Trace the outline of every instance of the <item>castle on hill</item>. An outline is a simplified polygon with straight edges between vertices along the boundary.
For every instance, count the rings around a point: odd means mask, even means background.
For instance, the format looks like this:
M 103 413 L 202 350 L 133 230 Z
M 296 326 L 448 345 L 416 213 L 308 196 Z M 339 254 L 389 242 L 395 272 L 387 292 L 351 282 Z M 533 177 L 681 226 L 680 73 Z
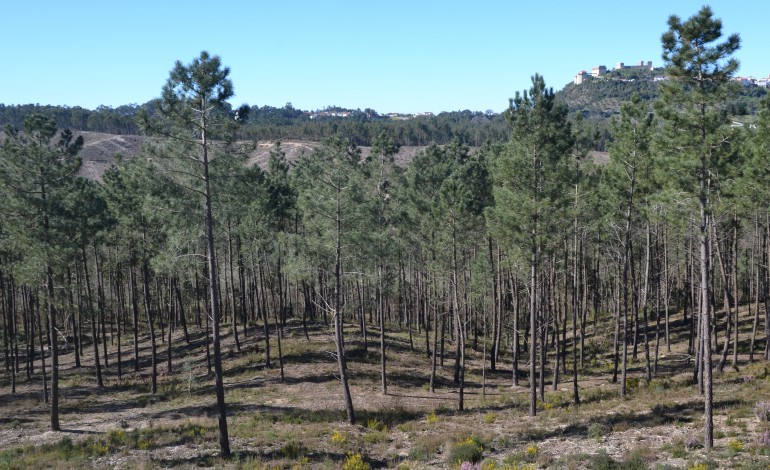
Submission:
M 606 74 L 607 72 L 607 67 L 603 65 L 600 65 L 592 68 L 590 74 L 584 70 L 575 75 L 574 84 L 579 85 L 586 81 L 589 77 L 598 78 Z M 652 63 L 652 61 L 640 61 L 633 65 L 627 65 L 622 62 L 618 62 L 613 70 L 633 69 L 654 70 Z

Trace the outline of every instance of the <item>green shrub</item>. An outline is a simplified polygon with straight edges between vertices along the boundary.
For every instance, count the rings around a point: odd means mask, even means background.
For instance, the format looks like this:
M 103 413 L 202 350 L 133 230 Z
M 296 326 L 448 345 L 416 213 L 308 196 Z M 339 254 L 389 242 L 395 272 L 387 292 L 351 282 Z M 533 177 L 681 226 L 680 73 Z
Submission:
M 106 437 L 107 441 L 107 447 L 113 452 L 128 446 L 130 440 L 128 434 L 122 429 L 109 431 Z
M 645 470 L 649 468 L 648 459 L 649 456 L 645 454 L 643 450 L 635 449 L 631 453 L 624 461 L 622 461 L 618 467 L 623 470 Z
M 91 456 L 99 457 L 107 455 L 109 448 L 105 442 L 100 439 L 92 439 L 88 442 L 89 446 L 88 449 Z
M 371 431 L 365 434 L 363 438 L 364 442 L 368 444 L 374 444 L 388 441 L 389 437 L 387 430 L 380 431 Z
M 592 470 L 614 470 L 617 468 L 617 464 L 613 458 L 609 456 L 605 450 L 601 449 L 598 453 L 591 457 L 588 464 L 588 468 Z
M 639 388 L 640 384 L 640 379 L 637 377 L 630 377 L 626 378 L 626 392 L 631 393 L 635 391 Z
M 480 461 L 483 453 L 483 446 L 480 440 L 473 436 L 471 436 L 466 439 L 453 445 L 452 446 L 449 452 L 448 461 L 449 463 L 458 465 L 464 462 L 469 462 L 476 463 Z
M 62 460 L 66 460 L 70 458 L 73 454 L 75 449 L 72 440 L 68 437 L 64 437 L 57 443 L 56 448 L 56 452 L 58 457 Z M 5 467 L 0 467 L 1 468 Z
M 295 442 L 296 441 L 290 441 L 283 446 L 282 446 L 280 450 L 280 454 L 285 458 L 292 460 L 296 460 L 301 457 L 305 455 L 307 452 L 303 445 Z
M 687 449 L 685 444 L 682 440 L 678 440 L 674 445 L 669 448 L 672 458 L 686 458 L 687 454 Z
M 427 461 L 432 457 L 433 453 L 429 450 L 427 446 L 420 444 L 416 444 L 411 447 L 408 454 L 408 459 L 416 461 Z
M 343 470 L 370 470 L 370 465 L 364 461 L 360 453 L 356 453 L 354 454 L 349 454 L 346 458 L 343 466 Z
M 375 418 L 372 418 L 368 420 L 367 424 L 367 428 L 371 430 L 378 431 L 382 431 L 386 429 L 386 425 L 382 422 Z
M 601 423 L 595 423 L 590 424 L 587 430 L 587 434 L 588 438 L 593 439 L 597 441 L 600 441 L 602 437 L 608 434 L 609 430 L 607 426 Z
M 340 432 L 339 430 L 335 430 L 332 435 L 330 439 L 332 443 L 337 445 L 341 445 L 347 442 L 347 439 L 344 433 Z

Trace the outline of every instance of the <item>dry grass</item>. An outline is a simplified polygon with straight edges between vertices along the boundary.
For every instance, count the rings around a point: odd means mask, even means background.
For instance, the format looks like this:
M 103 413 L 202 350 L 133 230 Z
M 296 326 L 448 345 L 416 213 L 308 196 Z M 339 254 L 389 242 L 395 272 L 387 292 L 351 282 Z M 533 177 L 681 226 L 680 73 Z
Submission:
M 381 395 L 377 344 L 371 342 L 367 351 L 352 325 L 347 331 L 351 387 L 359 425 L 346 425 L 330 334 L 323 325 L 312 325 L 309 343 L 297 323 L 288 325 L 284 341 L 285 382 L 280 382 L 275 338 L 271 349 L 273 366 L 266 369 L 264 345 L 258 330 L 243 338 L 240 352 L 236 351 L 231 337 L 224 338 L 228 420 L 234 459 L 219 460 L 212 378 L 208 376 L 201 335 L 194 335 L 193 345 L 182 350 L 183 340 L 178 335 L 172 373 L 167 374 L 165 358 L 161 356 L 158 394 L 148 393 L 148 344 L 142 342 L 142 370 L 116 377 L 116 347 L 110 347 L 110 369 L 105 372 L 105 389 L 97 390 L 89 357 L 84 358 L 84 368 L 75 370 L 71 350 L 62 357 L 61 419 L 64 432 L 47 431 L 47 406 L 41 401 L 39 369 L 29 382 L 22 372 L 15 396 L 10 393 L 8 374 L 0 380 L 0 468 L 43 468 L 55 458 L 58 467 L 147 468 L 155 466 L 257 468 L 269 467 L 340 468 L 349 456 L 359 454 L 371 468 L 452 468 L 449 456 L 459 444 L 474 438 L 480 444 L 483 468 L 517 468 L 536 467 L 593 468 L 609 465 L 686 468 L 699 464 L 725 468 L 768 466 L 770 422 L 759 420 L 754 413 L 754 405 L 770 395 L 770 363 L 747 363 L 747 353 L 741 353 L 738 372 L 730 368 L 715 377 L 715 449 L 706 454 L 700 445 L 703 403 L 692 381 L 685 346 L 680 340 L 659 361 L 659 375 L 648 384 L 644 379 L 643 352 L 630 370 L 633 385 L 627 398 L 621 400 L 606 368 L 607 350 L 596 346 L 580 381 L 581 405 L 574 406 L 568 374 L 555 392 L 549 383 L 537 417 L 529 417 L 526 377 L 517 388 L 510 387 L 510 363 L 500 362 L 498 372 L 488 372 L 484 395 L 481 389 L 481 352 L 469 349 L 465 412 L 456 412 L 458 390 L 452 379 L 453 360 L 448 356 L 439 372 L 436 394 L 427 392 L 430 363 L 418 334 L 411 350 L 407 334 L 389 334 L 388 395 Z M 133 370 L 128 343 L 124 349 L 124 371 Z M 747 338 L 744 328 L 751 318 L 741 318 L 742 340 Z

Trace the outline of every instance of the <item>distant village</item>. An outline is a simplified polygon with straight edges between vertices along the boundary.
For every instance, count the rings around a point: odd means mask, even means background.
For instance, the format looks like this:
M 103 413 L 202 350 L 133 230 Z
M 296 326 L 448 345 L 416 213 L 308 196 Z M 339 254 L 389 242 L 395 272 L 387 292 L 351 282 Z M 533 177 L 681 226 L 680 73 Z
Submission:
M 622 62 L 617 63 L 612 71 L 621 70 L 631 70 L 635 69 L 639 70 L 653 73 L 651 80 L 656 81 L 667 80 L 666 76 L 662 74 L 663 67 L 657 69 L 653 67 L 652 61 L 640 61 L 632 65 L 628 65 Z M 575 85 L 580 85 L 592 79 L 606 78 L 609 69 L 604 65 L 592 67 L 590 73 L 583 69 L 575 75 L 574 82 Z M 770 74 L 766 78 L 745 77 L 735 77 L 732 79 L 746 86 L 755 86 L 767 88 L 770 87 Z M 636 81 L 632 78 L 627 78 L 614 77 L 613 80 L 620 81 Z M 642 80 L 649 80 L 649 78 L 639 78 Z M 660 74 L 655 74 L 656 71 L 662 73 Z
M 389 113 L 385 115 L 381 115 L 366 113 L 368 118 L 387 118 L 395 120 L 406 120 L 418 117 L 430 117 L 434 116 L 434 112 L 423 112 L 415 114 L 395 113 Z M 310 119 L 314 119 L 334 117 L 340 117 L 344 118 L 351 117 L 354 113 L 350 111 L 317 111 L 315 112 L 310 112 L 306 113 Z

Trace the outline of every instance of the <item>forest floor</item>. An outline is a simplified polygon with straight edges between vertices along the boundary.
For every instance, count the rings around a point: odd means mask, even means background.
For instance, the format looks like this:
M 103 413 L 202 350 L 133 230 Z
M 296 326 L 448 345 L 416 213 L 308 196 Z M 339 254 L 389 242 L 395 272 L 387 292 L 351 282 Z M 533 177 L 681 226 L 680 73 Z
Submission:
M 49 431 L 49 406 L 44 402 L 39 356 L 30 380 L 22 363 L 14 394 L 8 369 L 0 379 L 0 468 L 344 468 L 353 468 L 358 456 L 372 468 L 457 468 L 461 459 L 476 459 L 481 469 L 560 468 L 770 468 L 770 422 L 756 417 L 756 404 L 770 399 L 770 373 L 758 340 L 754 363 L 747 362 L 752 318 L 741 312 L 739 371 L 727 366 L 722 374 L 715 374 L 714 401 L 715 447 L 707 453 L 702 447 L 704 402 L 692 380 L 693 361 L 687 353 L 687 329 L 680 316 L 672 324 L 672 349 L 668 352 L 661 336 L 657 373 L 649 383 L 644 380 L 644 346 L 640 340 L 637 360 L 630 361 L 627 398 L 619 399 L 619 384 L 612 382 L 611 339 L 609 318 L 587 328 L 584 372 L 579 376 L 580 406 L 573 405 L 571 374 L 561 373 L 557 391 L 552 388 L 553 357 L 547 367 L 545 401 L 538 403 L 538 416 L 530 417 L 526 364 L 521 364 L 520 386 L 512 386 L 510 355 L 503 355 L 497 370 L 482 375 L 483 344 L 468 338 L 465 411 L 458 412 L 458 387 L 453 380 L 453 344 L 447 340 L 444 364 L 438 368 L 435 394 L 429 391 L 430 362 L 422 335 L 415 333 L 411 344 L 407 333 L 387 334 L 387 395 L 382 395 L 378 331 L 370 330 L 367 350 L 356 327 L 346 324 L 351 389 L 358 425 L 346 425 L 331 330 L 320 324 L 311 325 L 306 339 L 301 323 L 288 322 L 282 343 L 285 379 L 281 381 L 276 338 L 271 336 L 271 367 L 266 367 L 263 328 L 250 329 L 237 351 L 229 325 L 223 343 L 228 424 L 233 458 L 220 458 L 212 376 L 208 374 L 203 334 L 192 324 L 189 346 L 178 330 L 173 333 L 172 368 L 168 372 L 167 344 L 158 339 L 159 381 L 157 394 L 149 393 L 150 354 L 147 337 L 140 343 L 140 372 L 134 372 L 132 338 L 122 337 L 122 376 L 117 377 L 117 337 L 110 347 L 103 389 L 96 386 L 92 345 L 86 344 L 82 367 L 76 369 L 71 341 L 61 357 L 60 414 L 62 432 Z M 651 355 L 656 348 L 652 326 Z M 571 353 L 568 349 L 567 370 L 571 370 Z

